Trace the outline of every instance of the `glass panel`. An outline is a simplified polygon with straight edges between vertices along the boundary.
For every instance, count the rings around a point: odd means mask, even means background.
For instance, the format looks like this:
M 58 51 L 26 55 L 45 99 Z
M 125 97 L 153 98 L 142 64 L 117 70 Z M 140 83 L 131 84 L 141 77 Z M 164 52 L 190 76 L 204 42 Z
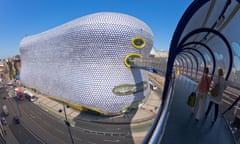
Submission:
M 233 51 L 233 56 L 234 54 L 233 61 L 233 67 L 230 75 L 229 80 L 234 81 L 236 82 L 234 83 L 239 83 L 236 85 L 239 85 L 240 75 L 240 44 L 239 44 L 235 42 L 232 43 Z
M 148 83 L 146 82 L 140 82 L 142 83 L 134 84 L 125 84 L 117 86 L 113 88 L 113 93 L 119 96 L 125 96 L 133 94 L 139 92 L 146 90 L 148 86 Z
M 223 97 L 223 103 L 221 106 L 221 108 L 223 112 L 225 111 L 224 117 L 229 125 L 232 133 L 238 142 L 239 142 L 240 136 L 240 101 L 238 101 L 240 90 L 239 84 L 240 76 L 240 46 L 238 43 L 234 42 L 232 43 L 233 57 L 233 63 L 232 70 L 230 76 L 228 80 L 228 85 L 226 89 L 225 90 Z M 232 105 L 232 108 L 229 107 Z M 235 101 L 235 105 L 234 103 Z

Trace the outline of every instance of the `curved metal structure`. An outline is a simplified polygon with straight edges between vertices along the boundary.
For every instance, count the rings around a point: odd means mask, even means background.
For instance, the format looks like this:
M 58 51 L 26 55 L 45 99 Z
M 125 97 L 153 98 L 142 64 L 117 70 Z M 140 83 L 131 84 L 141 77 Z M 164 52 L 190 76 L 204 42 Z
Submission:
M 167 122 L 167 118 L 169 115 L 169 108 L 172 106 L 171 99 L 175 99 L 169 90 L 172 86 L 172 76 L 176 68 L 183 69 L 187 68 L 191 69 L 193 67 L 185 67 L 192 65 L 195 60 L 196 65 L 195 69 L 197 74 L 201 75 L 203 68 L 208 67 L 212 71 L 211 76 L 217 75 L 217 69 L 221 67 L 224 71 L 224 76 L 228 83 L 228 87 L 225 94 L 225 102 L 230 99 L 234 100 L 233 97 L 238 97 L 240 93 L 236 93 L 240 90 L 239 84 L 240 74 L 240 38 L 239 40 L 240 32 L 239 26 L 240 18 L 240 0 L 195 0 L 186 10 L 179 22 L 173 35 L 170 47 L 167 70 L 165 78 L 166 78 L 163 94 L 163 104 L 154 123 L 154 124 L 148 135 L 145 139 L 144 143 L 152 142 L 153 143 L 161 143 L 161 142 Z M 186 75 L 183 73 L 181 74 L 198 82 L 200 76 L 197 77 L 193 75 Z M 186 53 L 192 52 L 192 56 L 186 57 Z M 190 60 L 182 60 L 185 58 Z M 230 90 L 230 94 L 226 92 Z M 229 102 L 225 104 L 229 106 Z

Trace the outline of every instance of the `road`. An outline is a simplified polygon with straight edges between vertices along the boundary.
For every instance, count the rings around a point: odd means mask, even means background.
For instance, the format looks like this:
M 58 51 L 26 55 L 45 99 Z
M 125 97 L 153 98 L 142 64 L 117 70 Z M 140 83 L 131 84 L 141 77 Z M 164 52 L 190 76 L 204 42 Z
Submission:
M 14 97 L 9 98 L 5 100 L 2 98 L 7 96 L 6 89 L 0 91 L 1 99 L 1 103 L 7 104 L 11 116 L 7 117 L 8 122 L 9 120 L 8 126 L 20 144 L 28 144 L 32 143 L 36 144 L 41 143 L 47 143 L 51 144 L 55 143 L 62 144 L 67 144 L 71 143 L 71 141 L 67 127 L 64 122 L 57 119 L 31 102 L 25 101 L 19 101 Z M 106 144 L 125 143 L 129 144 L 134 143 L 134 141 L 131 135 L 131 127 L 128 125 L 113 125 L 99 124 L 81 121 L 80 120 L 76 126 L 70 128 L 72 135 L 74 143 L 77 144 L 83 143 L 86 144 Z M 20 125 L 17 125 L 11 122 L 14 115 L 20 115 Z

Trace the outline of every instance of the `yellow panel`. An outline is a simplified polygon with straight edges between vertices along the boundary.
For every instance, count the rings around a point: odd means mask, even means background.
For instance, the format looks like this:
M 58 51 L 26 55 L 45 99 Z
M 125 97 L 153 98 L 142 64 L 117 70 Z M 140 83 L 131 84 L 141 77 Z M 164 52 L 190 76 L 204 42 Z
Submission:
M 132 39 L 131 43 L 134 48 L 138 48 L 141 49 L 145 47 L 147 42 L 146 41 L 144 38 L 140 37 L 136 37 L 132 38 Z
M 128 62 L 128 58 L 132 56 L 142 58 L 142 55 L 137 53 L 129 53 L 126 57 L 125 55 L 124 61 L 124 65 L 125 63 L 126 67 L 131 68 L 131 66 Z

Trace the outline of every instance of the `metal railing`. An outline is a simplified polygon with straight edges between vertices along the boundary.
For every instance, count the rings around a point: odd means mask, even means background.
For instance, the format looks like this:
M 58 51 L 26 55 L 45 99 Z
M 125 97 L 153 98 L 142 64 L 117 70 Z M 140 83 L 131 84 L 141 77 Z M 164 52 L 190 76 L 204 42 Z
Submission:
M 147 143 L 153 143 L 155 144 L 160 143 L 164 134 L 165 129 L 167 122 L 169 114 L 169 110 L 172 103 L 172 98 L 174 94 L 175 84 L 175 74 L 173 74 L 173 75 L 170 82 L 166 98 L 165 100 L 161 100 L 163 101 L 158 113 L 158 114 L 154 121 L 152 126 L 148 134 L 145 138 L 143 142 L 144 144 Z

